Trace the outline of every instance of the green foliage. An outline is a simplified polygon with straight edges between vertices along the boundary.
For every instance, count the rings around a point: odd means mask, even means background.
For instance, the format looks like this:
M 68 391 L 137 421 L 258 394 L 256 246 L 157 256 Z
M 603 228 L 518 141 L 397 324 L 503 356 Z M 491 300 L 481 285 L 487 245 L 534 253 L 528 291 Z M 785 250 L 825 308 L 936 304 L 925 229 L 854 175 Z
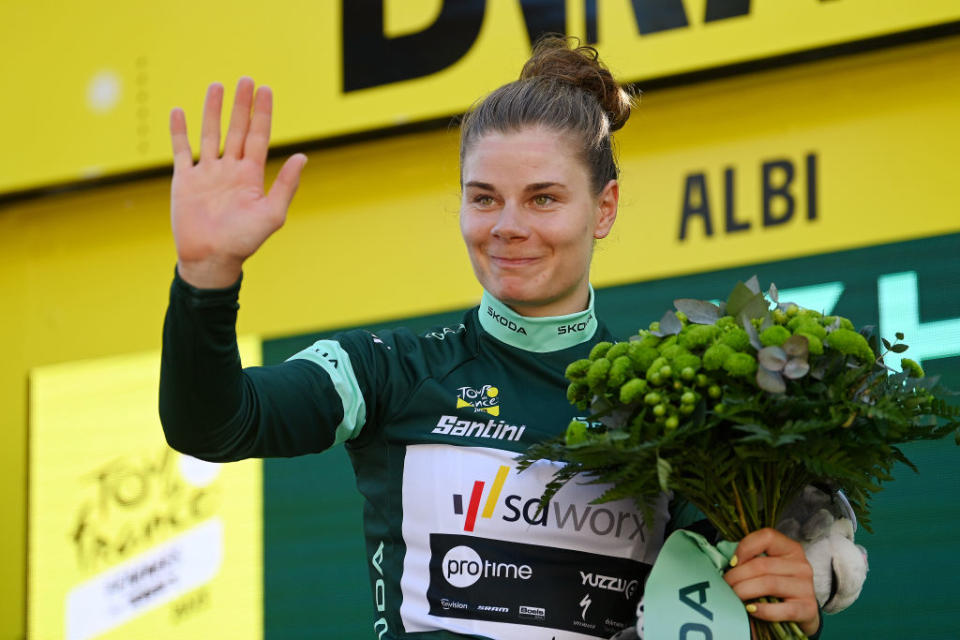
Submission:
M 534 445 L 521 458 L 521 469 L 542 458 L 566 462 L 548 486 L 544 501 L 574 477 L 606 487 L 599 502 L 631 497 L 651 520 L 653 505 L 662 491 L 672 491 L 701 510 L 727 539 L 736 540 L 752 530 L 776 524 L 783 509 L 808 484 L 815 482 L 844 490 L 860 520 L 869 531 L 869 499 L 889 480 L 896 462 L 912 466 L 899 447 L 906 443 L 952 436 L 960 445 L 960 411 L 955 394 L 926 376 L 915 361 L 903 359 L 903 373 L 891 372 L 883 363 L 884 352 L 902 353 L 908 347 L 900 342 L 892 345 L 867 331 L 857 334 L 849 320 L 779 302 L 772 286 L 770 303 L 754 281 L 738 284 L 723 309 L 703 301 L 677 299 L 678 315 L 671 312 L 627 342 L 597 344 L 587 359 L 572 362 L 567 369 L 569 401 L 582 409 L 593 408 L 588 424 L 606 424 L 598 429 L 575 420 L 560 438 Z

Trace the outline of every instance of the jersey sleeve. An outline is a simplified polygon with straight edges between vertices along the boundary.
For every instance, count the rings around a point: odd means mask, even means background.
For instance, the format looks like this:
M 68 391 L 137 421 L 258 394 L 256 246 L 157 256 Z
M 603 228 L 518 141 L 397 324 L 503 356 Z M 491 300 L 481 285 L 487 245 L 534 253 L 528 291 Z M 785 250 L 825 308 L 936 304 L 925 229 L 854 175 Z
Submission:
M 166 440 L 175 449 L 202 459 L 221 462 L 253 457 L 293 456 L 321 451 L 352 434 L 364 421 L 364 402 L 343 402 L 359 386 L 350 382 L 349 358 L 341 358 L 339 367 L 319 365 L 318 358 L 299 358 L 274 366 L 242 368 L 236 340 L 236 320 L 240 282 L 226 289 L 195 289 L 176 275 L 171 287 L 169 304 L 164 324 L 159 397 L 159 413 Z

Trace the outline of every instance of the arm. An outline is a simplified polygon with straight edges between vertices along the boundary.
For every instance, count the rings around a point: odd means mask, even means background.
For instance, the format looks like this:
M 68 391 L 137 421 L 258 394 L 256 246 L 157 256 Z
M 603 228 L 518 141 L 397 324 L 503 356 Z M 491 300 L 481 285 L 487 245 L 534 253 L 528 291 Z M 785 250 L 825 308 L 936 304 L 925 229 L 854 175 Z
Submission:
M 251 457 L 289 456 L 321 451 L 333 444 L 338 426 L 344 422 L 343 400 L 339 398 L 330 374 L 315 363 L 300 359 L 270 367 L 241 368 L 235 333 L 239 281 L 230 287 L 205 290 L 192 287 L 177 275 L 172 285 L 164 327 L 159 406 L 161 421 L 168 443 L 177 450 L 211 461 L 228 461 Z

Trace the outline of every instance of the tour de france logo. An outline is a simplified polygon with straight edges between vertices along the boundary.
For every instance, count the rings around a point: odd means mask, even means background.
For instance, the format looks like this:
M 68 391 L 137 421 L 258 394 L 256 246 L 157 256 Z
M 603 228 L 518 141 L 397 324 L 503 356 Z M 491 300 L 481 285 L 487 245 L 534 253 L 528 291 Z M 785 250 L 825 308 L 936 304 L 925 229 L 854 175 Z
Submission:
M 499 416 L 500 412 L 500 394 L 499 389 L 495 386 L 487 384 L 479 388 L 467 387 L 469 386 L 462 387 L 457 390 L 458 397 L 456 404 L 456 408 L 473 407 L 476 412 L 484 412 L 493 416 Z

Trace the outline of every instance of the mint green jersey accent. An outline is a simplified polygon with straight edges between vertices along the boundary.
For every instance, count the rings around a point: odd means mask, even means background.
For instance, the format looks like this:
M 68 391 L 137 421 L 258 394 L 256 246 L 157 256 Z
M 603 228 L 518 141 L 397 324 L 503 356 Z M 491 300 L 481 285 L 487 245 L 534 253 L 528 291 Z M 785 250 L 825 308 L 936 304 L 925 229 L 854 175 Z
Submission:
M 590 285 L 588 308 L 576 313 L 562 316 L 542 317 L 529 317 L 518 314 L 485 290 L 481 300 L 479 320 L 484 330 L 506 344 L 535 353 L 545 353 L 569 348 L 590 340 L 596 332 L 598 324 L 594 310 L 594 293 Z
M 341 401 L 343 409 L 343 419 L 336 427 L 334 444 L 339 444 L 358 436 L 366 420 L 366 408 L 364 398 L 353 367 L 350 356 L 336 340 L 321 340 L 287 359 L 289 360 L 301 359 L 316 363 L 326 371 Z

